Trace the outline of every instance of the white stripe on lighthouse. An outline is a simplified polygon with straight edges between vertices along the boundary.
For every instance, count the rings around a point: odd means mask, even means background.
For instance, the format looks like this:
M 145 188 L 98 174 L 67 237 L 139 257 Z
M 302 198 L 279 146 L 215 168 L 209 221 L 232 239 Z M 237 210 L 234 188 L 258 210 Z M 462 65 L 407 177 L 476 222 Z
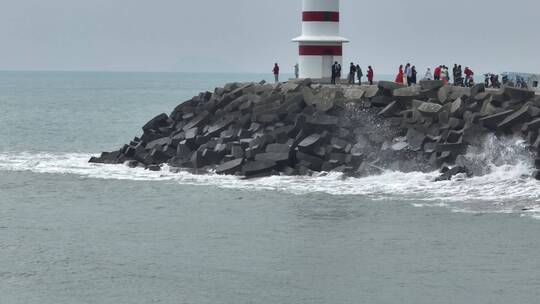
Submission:
M 302 22 L 302 31 L 303 35 L 308 36 L 339 36 L 340 28 L 338 22 Z
M 304 12 L 309 11 L 325 11 L 338 12 L 339 10 L 339 0 L 304 0 L 303 3 L 303 10 Z

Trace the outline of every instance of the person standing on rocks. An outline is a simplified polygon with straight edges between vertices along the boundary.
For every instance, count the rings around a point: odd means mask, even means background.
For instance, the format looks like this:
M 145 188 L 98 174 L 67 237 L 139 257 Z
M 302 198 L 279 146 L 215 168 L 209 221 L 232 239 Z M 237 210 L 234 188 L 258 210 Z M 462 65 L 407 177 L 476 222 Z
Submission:
M 368 66 L 368 68 L 367 77 L 370 85 L 373 85 L 374 75 L 374 71 L 371 66 Z
M 443 65 L 443 66 L 441 70 L 441 79 L 445 85 L 449 83 L 449 72 L 448 67 L 447 67 Z
M 331 84 L 336 84 L 336 80 L 337 74 L 338 63 L 336 62 L 332 65 L 331 70 Z
M 350 66 L 350 71 L 348 77 L 348 83 L 350 84 L 354 84 L 355 82 L 356 70 L 356 66 L 351 61 Z
M 464 73 L 466 77 L 465 78 L 465 82 L 466 86 L 470 86 L 471 80 L 474 74 L 472 70 L 468 67 L 465 67 Z
M 404 84 L 404 76 L 403 65 L 400 65 L 399 68 L 398 73 L 396 77 L 395 82 L 400 84 Z
M 412 71 L 411 64 L 409 63 L 407 63 L 405 67 L 405 76 L 404 83 L 408 85 L 409 86 L 411 86 L 412 82 L 411 80 L 412 76 Z
M 440 65 L 436 67 L 434 71 L 434 80 L 440 80 L 441 75 L 442 65 L 441 67 Z
M 433 75 L 430 68 L 427 68 L 427 70 L 424 77 L 424 80 L 433 80 Z
M 299 77 L 299 64 L 295 64 L 294 68 L 295 78 L 298 79 Z
M 278 83 L 279 81 L 279 73 L 280 69 L 278 63 L 275 63 L 273 70 L 273 72 L 275 79 L 275 83 Z
M 416 85 L 417 81 L 417 73 L 416 68 L 417 67 L 413 66 L 411 68 L 411 79 L 410 81 L 411 85 Z
M 361 68 L 357 63 L 356 68 L 357 76 L 359 85 L 363 84 L 362 83 L 362 81 L 363 73 Z
M 458 65 L 456 72 L 456 74 L 454 84 L 457 86 L 463 86 L 463 73 L 461 65 Z
M 341 70 L 342 72 L 342 67 L 340 63 L 337 63 L 337 74 L 336 78 L 339 80 L 341 79 L 342 75 Z

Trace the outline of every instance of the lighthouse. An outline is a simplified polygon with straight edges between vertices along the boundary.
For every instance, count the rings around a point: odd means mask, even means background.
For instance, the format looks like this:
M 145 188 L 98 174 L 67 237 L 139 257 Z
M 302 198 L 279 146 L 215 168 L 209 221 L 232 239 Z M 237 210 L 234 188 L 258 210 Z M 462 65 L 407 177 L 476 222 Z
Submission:
M 331 65 L 335 62 L 342 64 L 342 45 L 349 40 L 340 36 L 340 23 L 339 0 L 303 0 L 302 9 L 302 35 L 292 40 L 299 44 L 299 60 L 300 78 L 311 78 L 316 79 L 331 78 Z

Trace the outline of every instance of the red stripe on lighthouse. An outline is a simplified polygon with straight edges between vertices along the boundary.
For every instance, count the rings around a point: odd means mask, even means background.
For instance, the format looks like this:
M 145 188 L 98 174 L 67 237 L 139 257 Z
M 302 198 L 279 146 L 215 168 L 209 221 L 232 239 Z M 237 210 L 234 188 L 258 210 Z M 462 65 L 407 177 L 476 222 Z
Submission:
M 303 12 L 302 15 L 302 20 L 305 22 L 339 22 L 340 20 L 339 12 L 321 11 L 309 11 L 307 12 Z
M 299 46 L 299 55 L 306 56 L 323 56 L 327 55 L 338 56 L 342 56 L 342 46 L 309 45 L 303 45 Z

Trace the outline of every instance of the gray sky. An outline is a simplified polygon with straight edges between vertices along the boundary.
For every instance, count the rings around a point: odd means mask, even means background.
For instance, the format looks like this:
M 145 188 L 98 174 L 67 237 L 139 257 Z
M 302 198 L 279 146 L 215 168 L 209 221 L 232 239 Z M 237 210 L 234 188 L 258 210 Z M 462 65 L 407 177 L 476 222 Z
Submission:
M 297 46 L 289 41 L 300 34 L 300 20 L 301 0 L 33 0 L 0 0 L 0 70 L 75 70 L 223 72 L 268 72 L 275 60 L 280 63 L 284 71 L 291 69 L 297 59 Z M 481 72 L 510 70 L 540 73 L 540 38 L 540 0 L 450 0 L 341 0 L 342 35 L 352 40 L 344 50 L 345 62 L 356 61 L 363 66 L 372 65 L 378 73 L 393 74 L 399 64 L 410 61 L 423 71 L 426 67 L 441 63 L 452 65 L 455 61 Z

